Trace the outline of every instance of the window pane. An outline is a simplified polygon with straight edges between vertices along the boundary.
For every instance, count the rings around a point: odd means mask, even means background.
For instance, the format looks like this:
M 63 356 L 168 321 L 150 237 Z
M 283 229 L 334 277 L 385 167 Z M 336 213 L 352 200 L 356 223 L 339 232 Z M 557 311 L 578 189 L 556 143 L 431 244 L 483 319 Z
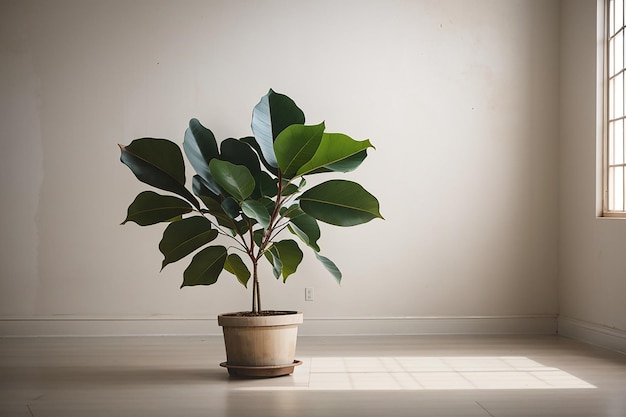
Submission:
M 623 25 L 624 24 L 623 15 L 623 0 L 617 0 L 619 1 L 615 1 L 615 30 L 613 31 L 618 31 Z
M 614 151 L 613 164 L 624 164 L 624 145 L 623 124 L 623 120 L 615 121 L 613 129 L 614 131 Z
M 624 211 L 624 167 L 615 167 L 615 185 L 614 192 L 615 196 L 614 201 L 615 206 L 614 211 Z
M 608 189 L 608 210 L 612 211 L 615 210 L 614 197 L 614 193 L 613 193 L 615 181 L 614 182 L 615 174 L 615 168 L 609 168 L 608 171 L 607 179 L 608 185 L 607 183 Z
M 615 117 L 615 102 L 614 98 L 615 94 L 615 79 L 611 79 L 608 83 L 609 95 L 608 101 L 609 113 L 609 119 L 614 119 Z
M 615 55 L 614 51 L 615 47 L 615 39 L 612 39 L 608 41 L 608 77 L 612 77 L 615 73 L 615 64 L 614 59 Z
M 609 196 L 608 209 L 612 211 L 625 211 L 624 202 L 624 174 L 625 172 L 624 167 L 620 166 L 620 167 L 609 168 Z
M 613 52 L 614 56 L 612 59 L 614 66 L 612 74 L 616 74 L 622 69 L 624 68 L 624 60 L 623 62 L 624 54 L 624 32 L 622 31 L 612 40 L 613 46 Z
M 623 83 L 624 77 L 624 72 L 615 77 L 614 96 L 614 118 L 616 118 L 624 116 L 624 87 Z
M 607 161 L 610 166 L 615 165 L 615 124 L 611 122 L 608 126 L 608 138 Z
M 611 35 L 615 32 L 614 27 L 615 4 L 615 0 L 610 0 L 609 3 L 609 23 L 608 32 L 609 36 Z

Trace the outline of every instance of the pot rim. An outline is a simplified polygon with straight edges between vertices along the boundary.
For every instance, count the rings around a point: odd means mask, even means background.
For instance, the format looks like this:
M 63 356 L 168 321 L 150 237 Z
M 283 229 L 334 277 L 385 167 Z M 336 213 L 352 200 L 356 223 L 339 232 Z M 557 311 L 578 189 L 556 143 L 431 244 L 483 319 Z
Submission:
M 281 311 L 285 314 L 255 316 L 247 316 L 237 315 L 242 312 L 226 313 L 218 315 L 218 325 L 225 327 L 253 327 L 276 326 L 290 326 L 299 324 L 303 322 L 303 313 L 298 311 Z

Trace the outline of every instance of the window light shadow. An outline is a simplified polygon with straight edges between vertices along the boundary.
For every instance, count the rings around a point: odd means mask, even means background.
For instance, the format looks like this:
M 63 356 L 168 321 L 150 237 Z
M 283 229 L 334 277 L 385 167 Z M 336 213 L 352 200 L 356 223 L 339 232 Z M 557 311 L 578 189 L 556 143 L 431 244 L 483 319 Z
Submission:
M 558 368 L 546 366 L 526 357 L 516 356 L 418 357 L 313 357 L 305 361 L 304 366 L 297 368 L 292 377 L 280 378 L 270 383 L 257 381 L 242 385 L 239 389 L 250 390 L 271 390 L 286 389 L 309 390 L 503 390 L 566 389 L 593 389 L 595 386 Z

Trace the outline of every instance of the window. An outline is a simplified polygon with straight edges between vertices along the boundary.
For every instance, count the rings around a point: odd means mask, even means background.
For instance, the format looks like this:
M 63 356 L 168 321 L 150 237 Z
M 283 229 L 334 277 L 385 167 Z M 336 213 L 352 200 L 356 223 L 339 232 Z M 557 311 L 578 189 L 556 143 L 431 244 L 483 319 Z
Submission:
M 604 199 L 603 206 L 605 216 L 621 216 L 626 217 L 626 167 L 625 124 L 626 120 L 625 113 L 625 82 L 624 39 L 625 35 L 624 22 L 624 6 L 625 0 L 607 0 L 606 45 L 606 83 L 605 148 Z

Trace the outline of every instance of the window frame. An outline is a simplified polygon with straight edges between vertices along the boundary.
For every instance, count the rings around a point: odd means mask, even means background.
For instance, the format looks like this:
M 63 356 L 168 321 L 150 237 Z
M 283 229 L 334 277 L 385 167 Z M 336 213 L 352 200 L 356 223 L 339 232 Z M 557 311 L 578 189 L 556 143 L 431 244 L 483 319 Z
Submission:
M 603 171 L 602 216 L 626 218 L 626 141 L 624 137 L 624 131 L 626 127 L 626 118 L 623 114 L 614 118 L 612 111 L 615 100 L 611 104 L 611 78 L 616 79 L 621 77 L 622 86 L 622 113 L 625 113 L 626 89 L 624 85 L 626 77 L 625 63 L 626 57 L 622 51 L 622 62 L 621 69 L 612 73 L 615 67 L 611 69 L 612 58 L 611 39 L 617 37 L 621 30 L 622 45 L 626 44 L 626 32 L 625 25 L 626 21 L 625 0 L 604 0 L 603 39 L 603 96 L 602 123 L 603 149 Z M 622 169 L 622 210 L 611 210 L 610 206 L 613 190 L 611 185 L 609 172 L 613 168 Z M 621 163 L 611 165 L 611 130 L 620 123 L 622 127 L 622 156 Z M 620 1 L 622 8 L 622 18 L 621 27 L 617 28 L 611 34 L 611 4 L 615 4 Z

